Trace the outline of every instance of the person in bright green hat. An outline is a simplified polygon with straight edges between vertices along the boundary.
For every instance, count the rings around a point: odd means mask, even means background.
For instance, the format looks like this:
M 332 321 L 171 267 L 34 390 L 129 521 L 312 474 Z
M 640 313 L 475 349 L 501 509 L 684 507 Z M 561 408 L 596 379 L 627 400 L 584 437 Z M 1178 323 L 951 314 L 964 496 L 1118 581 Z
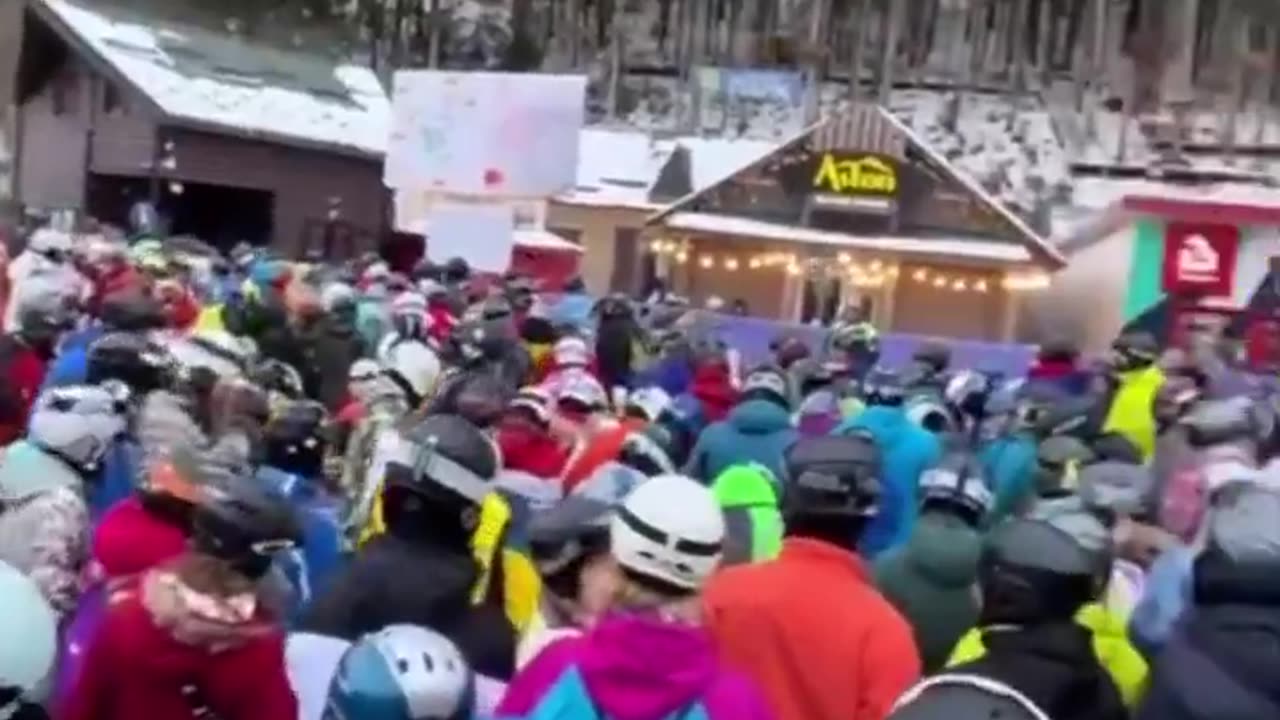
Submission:
M 775 558 L 780 551 L 783 531 L 777 489 L 778 485 L 772 473 L 763 465 L 756 463 L 734 465 L 721 472 L 713 482 L 712 491 L 724 511 L 726 524 L 726 534 L 723 561 L 724 565 L 756 562 Z

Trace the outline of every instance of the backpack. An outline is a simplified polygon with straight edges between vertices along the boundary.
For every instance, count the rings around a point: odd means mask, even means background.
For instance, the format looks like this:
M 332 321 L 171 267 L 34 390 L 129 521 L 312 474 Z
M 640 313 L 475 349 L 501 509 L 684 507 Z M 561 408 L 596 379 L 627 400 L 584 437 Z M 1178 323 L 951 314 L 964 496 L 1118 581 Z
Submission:
M 582 677 L 578 669 L 570 666 L 553 684 L 531 712 L 520 718 L 501 718 L 497 720 L 611 720 L 601 713 L 589 695 Z M 663 720 L 710 720 L 710 716 L 701 701 L 696 701 L 690 705 L 666 716 Z

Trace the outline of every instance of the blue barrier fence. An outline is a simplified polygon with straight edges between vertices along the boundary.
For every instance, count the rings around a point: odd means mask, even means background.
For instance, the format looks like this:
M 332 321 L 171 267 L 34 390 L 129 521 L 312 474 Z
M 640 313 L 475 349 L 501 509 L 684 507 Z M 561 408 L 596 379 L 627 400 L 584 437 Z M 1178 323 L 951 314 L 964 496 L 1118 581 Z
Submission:
M 915 349 L 924 342 L 935 340 L 945 342 L 952 350 L 953 366 L 979 369 L 983 371 L 1000 373 L 1006 376 L 1020 376 L 1025 374 L 1035 355 L 1035 347 L 1030 345 L 963 340 L 918 335 L 889 333 L 881 336 L 881 363 L 899 369 L 909 361 Z M 802 339 L 816 351 L 821 349 L 829 333 L 828 328 L 787 323 L 773 320 L 720 314 L 700 310 L 696 324 L 701 330 L 710 331 L 741 352 L 748 366 L 768 360 L 770 342 L 782 334 L 793 335 Z

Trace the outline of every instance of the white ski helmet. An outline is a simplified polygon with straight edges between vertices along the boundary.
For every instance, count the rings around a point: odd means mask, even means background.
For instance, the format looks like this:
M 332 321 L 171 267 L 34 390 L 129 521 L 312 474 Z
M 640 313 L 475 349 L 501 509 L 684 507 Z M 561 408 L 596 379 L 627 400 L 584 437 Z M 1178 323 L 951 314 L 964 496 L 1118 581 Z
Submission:
M 628 396 L 625 405 L 628 411 L 637 412 L 650 422 L 654 422 L 671 403 L 671 397 L 662 387 L 652 386 L 636 390 Z
M 28 426 L 28 440 L 34 445 L 55 455 L 81 469 L 92 469 L 101 459 L 116 437 L 126 430 L 127 392 L 117 383 L 105 383 L 97 386 L 70 386 L 55 388 L 43 393 L 37 400 Z
M 578 372 L 567 378 L 557 394 L 557 402 L 568 400 L 574 401 L 586 407 L 597 410 L 607 407 L 608 398 L 606 392 L 601 384 L 596 378 L 585 372 Z
M 441 363 L 437 354 L 423 342 L 412 340 L 404 340 L 387 348 L 381 360 L 384 371 L 396 381 L 412 391 L 418 398 L 423 398 L 434 388 L 442 370 Z
M 0 626 L 0 687 L 17 689 L 20 693 L 16 701 L 37 704 L 45 699 L 37 696 L 39 689 L 45 687 L 53 668 L 57 654 L 57 623 L 55 614 L 40 590 L 27 576 L 8 564 L 0 562 Z M 0 704 L 0 717 L 9 717 L 11 706 Z
M 720 562 L 725 529 L 722 511 L 711 491 L 691 478 L 676 474 L 656 476 L 642 484 L 627 496 L 612 521 L 610 530 L 611 550 L 619 565 L 632 573 L 690 591 L 698 590 L 716 569 Z
M 552 349 L 553 364 L 558 368 L 569 367 L 586 367 L 590 361 L 590 352 L 585 341 L 581 337 L 569 336 L 558 340 Z
M 198 368 L 207 369 L 220 378 L 229 379 L 243 376 L 256 351 L 250 343 L 226 332 L 206 331 L 194 334 L 171 345 L 171 352 L 181 367 L 188 371 Z

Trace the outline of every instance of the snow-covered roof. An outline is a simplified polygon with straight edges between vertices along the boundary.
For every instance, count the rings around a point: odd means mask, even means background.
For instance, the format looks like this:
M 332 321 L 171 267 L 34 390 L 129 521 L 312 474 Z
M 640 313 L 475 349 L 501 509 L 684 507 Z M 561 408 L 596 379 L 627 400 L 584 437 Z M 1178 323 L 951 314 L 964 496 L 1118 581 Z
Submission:
M 520 229 L 513 232 L 514 244 L 519 247 L 529 249 L 570 252 L 581 254 L 584 249 L 580 246 L 544 229 Z
M 680 211 L 667 216 L 661 221 L 663 226 L 671 229 L 722 235 L 728 237 L 742 237 L 791 242 L 811 245 L 826 246 L 935 257 L 941 255 L 952 257 L 1008 263 L 1026 263 L 1032 260 L 1030 251 L 1023 245 L 963 238 L 919 238 L 896 236 L 859 236 L 708 213 Z
M 367 68 L 330 61 L 322 57 L 264 47 L 234 37 L 188 26 L 176 25 L 97 6 L 88 7 L 63 0 L 37 0 L 32 6 L 42 9 L 55 28 L 67 33 L 141 92 L 167 119 L 261 139 L 342 149 L 365 155 L 380 156 L 386 147 L 390 118 L 390 102 L 375 75 Z
M 777 143 L 757 140 L 710 138 L 691 136 L 660 138 L 643 131 L 618 129 L 588 128 L 580 133 L 579 160 L 576 188 L 557 197 L 557 202 L 576 205 L 656 210 L 665 204 L 650 202 L 649 192 L 661 169 L 680 145 L 690 153 L 692 184 L 695 190 L 703 189 L 747 166 L 777 148 Z

